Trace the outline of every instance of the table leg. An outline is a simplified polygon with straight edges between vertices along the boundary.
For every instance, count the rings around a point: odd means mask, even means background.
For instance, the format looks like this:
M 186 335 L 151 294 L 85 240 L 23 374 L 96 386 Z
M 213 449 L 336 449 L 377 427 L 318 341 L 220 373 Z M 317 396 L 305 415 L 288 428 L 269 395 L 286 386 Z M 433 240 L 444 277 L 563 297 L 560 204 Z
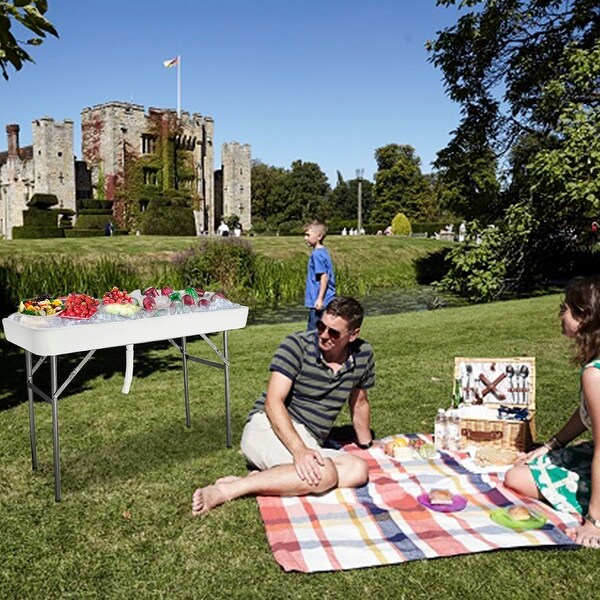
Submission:
M 231 448 L 232 444 L 231 425 L 230 391 L 229 378 L 229 367 L 228 344 L 228 331 L 223 331 L 224 360 L 224 370 L 225 392 L 226 427 L 226 439 L 227 447 Z
M 134 344 L 126 344 L 126 365 L 123 385 L 122 388 L 122 393 L 125 394 L 129 393 L 132 381 L 133 374 L 134 352 Z
M 55 498 L 56 502 L 60 502 L 61 498 L 60 463 L 60 449 L 59 442 L 58 419 L 57 370 L 57 356 L 51 356 L 51 397 L 52 419 L 53 445 L 54 478 L 55 480 Z
M 36 436 L 35 413 L 34 400 L 33 391 L 30 386 L 33 380 L 32 367 L 32 357 L 31 352 L 25 350 L 26 370 L 28 389 L 28 403 L 29 413 L 30 435 L 31 454 L 32 464 L 32 469 L 37 470 L 37 449 Z
M 189 384 L 188 373 L 187 358 L 186 339 L 184 336 L 181 340 L 182 363 L 183 371 L 184 393 L 184 397 L 186 420 L 186 425 L 189 429 L 191 426 L 191 418 L 189 396 Z

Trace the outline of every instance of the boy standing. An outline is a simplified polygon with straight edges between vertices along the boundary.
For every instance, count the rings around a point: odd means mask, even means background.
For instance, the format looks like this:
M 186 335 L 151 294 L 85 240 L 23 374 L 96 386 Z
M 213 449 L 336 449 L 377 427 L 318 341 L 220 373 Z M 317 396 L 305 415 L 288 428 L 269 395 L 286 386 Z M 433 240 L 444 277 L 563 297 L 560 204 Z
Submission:
M 309 313 L 307 330 L 315 330 L 317 321 L 321 318 L 324 309 L 334 297 L 336 293 L 335 286 L 335 277 L 332 260 L 328 250 L 324 247 L 323 242 L 327 231 L 325 225 L 321 221 L 315 220 L 308 223 L 305 227 L 304 241 L 313 249 L 308 261 L 305 294 L 305 307 L 309 308 Z

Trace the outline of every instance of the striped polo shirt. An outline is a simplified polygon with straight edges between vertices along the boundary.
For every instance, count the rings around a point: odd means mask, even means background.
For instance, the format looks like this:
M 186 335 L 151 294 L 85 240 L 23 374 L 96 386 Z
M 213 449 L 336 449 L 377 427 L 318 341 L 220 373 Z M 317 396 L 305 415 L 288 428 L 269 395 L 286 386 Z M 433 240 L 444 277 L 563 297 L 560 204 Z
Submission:
M 368 342 L 358 339 L 351 343 L 351 350 L 349 358 L 336 373 L 324 363 L 318 344 L 317 331 L 307 331 L 289 335 L 280 345 L 271 362 L 270 371 L 280 372 L 294 382 L 285 403 L 291 418 L 297 422 L 305 425 L 315 438 L 321 443 L 325 441 L 339 413 L 354 389 L 369 389 L 375 384 L 373 350 Z M 265 391 L 249 413 L 249 420 L 254 413 L 264 411 L 266 392 Z

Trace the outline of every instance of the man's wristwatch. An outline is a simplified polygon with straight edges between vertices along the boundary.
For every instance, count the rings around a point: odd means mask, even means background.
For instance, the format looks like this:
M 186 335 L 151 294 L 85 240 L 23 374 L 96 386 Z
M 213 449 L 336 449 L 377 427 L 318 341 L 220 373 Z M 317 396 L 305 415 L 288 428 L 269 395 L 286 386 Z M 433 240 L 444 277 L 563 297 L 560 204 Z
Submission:
M 373 443 L 373 442 L 372 438 L 368 443 L 364 444 L 361 444 L 361 443 L 357 441 L 356 444 L 360 449 L 366 450 L 372 447 Z

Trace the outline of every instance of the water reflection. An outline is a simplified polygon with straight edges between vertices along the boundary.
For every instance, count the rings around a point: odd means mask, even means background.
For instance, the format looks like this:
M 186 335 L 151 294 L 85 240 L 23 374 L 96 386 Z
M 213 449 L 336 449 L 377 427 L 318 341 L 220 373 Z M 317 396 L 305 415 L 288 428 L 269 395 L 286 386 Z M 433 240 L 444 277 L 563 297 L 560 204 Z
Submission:
M 459 304 L 459 300 L 441 297 L 438 292 L 428 285 L 415 288 L 386 290 L 375 290 L 366 296 L 358 298 L 365 308 L 366 316 L 372 316 L 426 310 L 443 306 L 454 306 Z M 249 324 L 267 324 L 303 321 L 307 319 L 307 310 L 299 303 L 272 308 L 268 307 L 251 308 L 248 320 Z

